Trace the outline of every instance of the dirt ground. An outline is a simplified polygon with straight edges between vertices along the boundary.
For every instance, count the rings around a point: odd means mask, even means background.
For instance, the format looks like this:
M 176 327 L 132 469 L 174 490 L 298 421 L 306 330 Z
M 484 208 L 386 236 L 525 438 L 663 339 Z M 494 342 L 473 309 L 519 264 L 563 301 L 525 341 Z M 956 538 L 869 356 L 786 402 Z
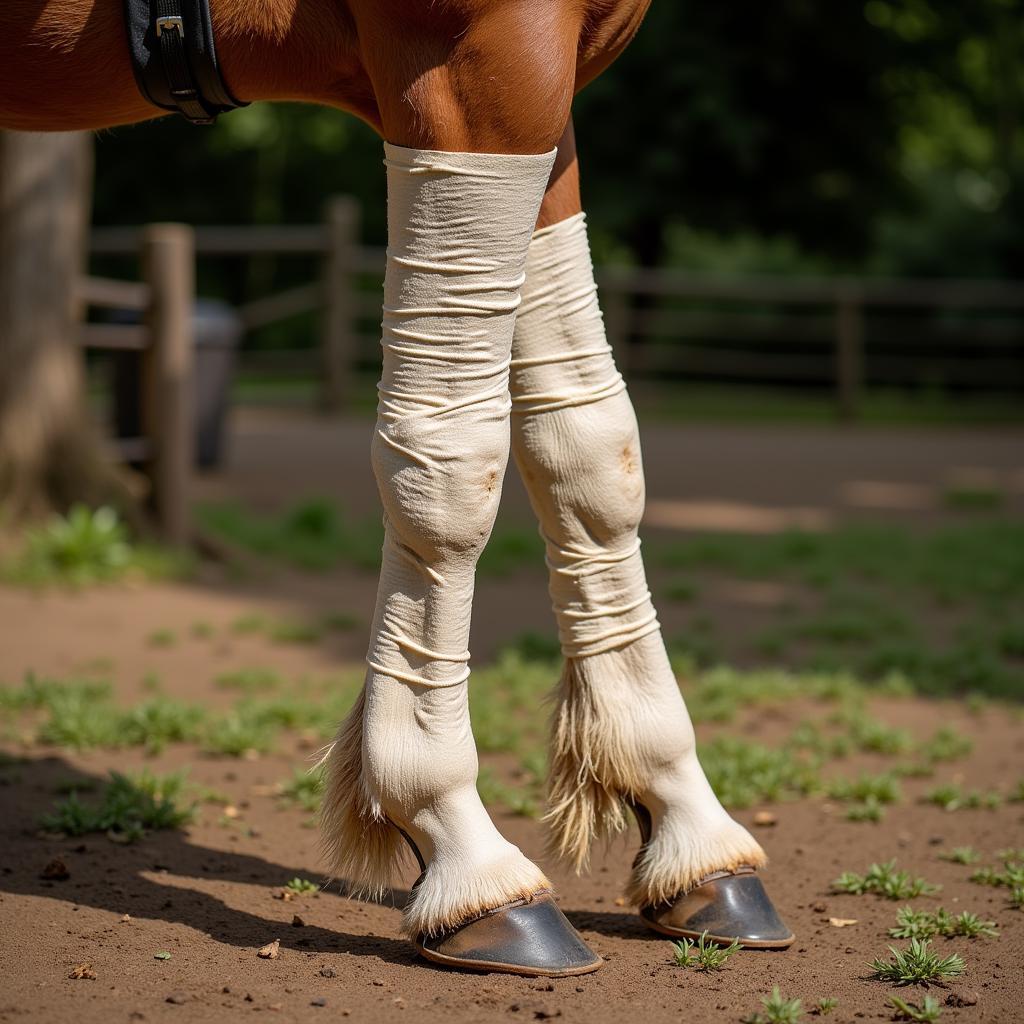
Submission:
M 1008 789 L 1024 775 L 1024 718 L 998 704 L 970 711 L 962 704 L 879 697 L 871 713 L 922 738 L 950 725 L 975 741 L 969 758 L 941 766 L 933 779 L 905 779 L 905 799 L 879 824 L 848 822 L 839 806 L 822 797 L 752 807 L 735 815 L 754 829 L 772 858 L 764 881 L 798 941 L 787 953 L 738 953 L 719 974 L 675 967 L 668 942 L 645 931 L 635 914 L 617 902 L 637 841 L 635 832 L 596 854 L 592 872 L 578 879 L 543 862 L 541 825 L 530 819 L 498 813 L 501 831 L 551 870 L 565 912 L 606 963 L 595 975 L 555 982 L 447 971 L 419 960 L 398 930 L 403 890 L 386 906 L 351 901 L 334 886 L 289 901 L 275 898 L 293 876 L 323 881 L 316 836 L 302 811 L 282 807 L 272 787 L 311 757 L 310 744 L 294 736 L 273 753 L 254 759 L 212 758 L 181 744 L 149 759 L 139 752 L 77 753 L 7 740 L 0 747 L 18 760 L 0 773 L 0 1021 L 223 1021 L 270 1014 L 284 1020 L 526 1021 L 556 1017 L 595 1024 L 621 1020 L 739 1022 L 774 985 L 809 1008 L 822 996 L 839 998 L 833 1021 L 890 1020 L 889 985 L 870 979 L 866 961 L 885 954 L 897 904 L 872 896 L 834 895 L 829 884 L 839 873 L 889 859 L 943 887 L 940 896 L 913 901 L 918 907 L 973 911 L 999 924 L 1000 939 L 938 939 L 939 951 L 960 951 L 968 965 L 962 979 L 931 991 L 945 1005 L 943 1021 L 1024 1022 L 1024 911 L 1010 909 L 1005 890 L 968 882 L 972 868 L 942 860 L 940 853 L 969 844 L 995 865 L 995 850 L 1024 846 L 1024 802 L 1003 802 L 998 808 L 947 812 L 916 799 L 938 782 L 955 781 L 972 790 Z M 946 488 L 967 482 L 1000 488 L 1012 515 L 1024 509 L 1024 438 L 1010 434 L 654 427 L 645 436 L 651 529 L 678 531 L 732 525 L 751 532 L 798 524 L 812 529 L 864 517 L 928 524 L 953 516 L 941 499 Z M 362 658 L 365 626 L 314 645 L 268 647 L 262 638 L 232 635 L 228 624 L 255 610 L 291 616 L 341 608 L 368 622 L 375 580 L 348 570 L 316 578 L 283 571 L 238 583 L 207 574 L 188 584 L 139 584 L 42 595 L 0 587 L 0 681 L 15 683 L 26 670 L 61 675 L 106 658 L 120 701 L 139 700 L 147 673 L 158 671 L 168 693 L 185 701 L 227 702 L 209 683 L 216 672 L 261 661 L 290 678 L 328 673 Z M 263 412 L 237 415 L 229 468 L 200 482 L 199 498 L 237 497 L 267 509 L 310 493 L 341 496 L 357 512 L 375 507 L 366 453 L 369 425 L 360 421 L 333 427 L 304 417 Z M 194 825 L 122 847 L 101 836 L 65 840 L 39 834 L 37 820 L 61 788 L 102 778 L 110 768 L 176 769 L 188 764 L 190 781 L 225 792 L 238 815 L 204 805 Z M 472 649 L 482 660 L 525 629 L 550 629 L 542 575 L 480 581 Z M 780 742 L 814 708 L 802 701 L 745 714 L 727 730 L 769 744 Z M 146 638 L 161 629 L 186 637 L 199 620 L 212 626 L 216 640 L 187 639 L 163 650 Z M 721 596 L 740 624 L 765 594 L 739 591 Z M 510 482 L 506 516 L 527 515 L 523 492 Z M 845 761 L 844 774 L 883 767 L 875 754 Z M 42 870 L 55 857 L 65 861 L 69 878 L 44 880 Z M 258 959 L 256 949 L 279 938 L 280 958 Z M 777 820 L 770 828 L 753 826 L 755 814 L 768 809 Z M 485 756 L 482 763 L 507 778 L 502 757 Z M 79 964 L 89 964 L 95 979 L 68 977 Z M 724 727 L 700 726 L 703 741 Z M 840 929 L 832 917 L 857 921 Z M 921 989 L 903 995 L 919 1003 Z

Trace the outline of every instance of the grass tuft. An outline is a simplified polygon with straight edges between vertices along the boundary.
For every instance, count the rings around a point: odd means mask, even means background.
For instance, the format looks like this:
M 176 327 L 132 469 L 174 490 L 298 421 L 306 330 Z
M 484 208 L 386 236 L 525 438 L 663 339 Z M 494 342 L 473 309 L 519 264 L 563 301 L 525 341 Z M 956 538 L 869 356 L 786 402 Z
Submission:
M 908 872 L 896 869 L 896 859 L 887 862 L 871 864 L 864 875 L 851 872 L 845 872 L 831 884 L 836 891 L 858 895 L 868 893 L 875 894 L 891 900 L 900 900 L 936 894 L 942 887 L 928 882 L 922 877 L 912 877 Z
M 930 996 L 926 995 L 920 1004 L 909 1003 L 896 996 L 889 996 L 889 1004 L 896 1012 L 895 1020 L 917 1022 L 921 1024 L 933 1024 L 940 1019 L 942 1010 L 937 1000 Z
M 706 929 L 698 940 L 683 939 L 672 943 L 673 959 L 678 966 L 703 971 L 720 971 L 725 965 L 729 957 L 740 949 L 740 944 L 735 938 L 729 946 L 722 946 L 708 941 Z
M 781 994 L 778 986 L 773 986 L 771 994 L 761 999 L 763 1009 L 742 1019 L 742 1024 L 800 1024 L 803 1018 L 802 999 L 785 999 Z
M 181 806 L 184 772 L 160 776 L 144 771 L 134 776 L 112 771 L 97 804 L 83 803 L 75 792 L 57 803 L 53 811 L 40 820 L 44 829 L 70 836 L 78 836 L 95 832 L 103 832 L 116 841 L 128 844 L 137 841 L 150 831 L 180 828 L 193 818 L 195 806 Z
M 905 951 L 890 946 L 891 961 L 884 961 L 878 958 L 868 964 L 878 979 L 901 986 L 915 984 L 925 985 L 960 975 L 967 965 L 957 952 L 943 957 L 931 950 L 929 940 L 913 938 Z

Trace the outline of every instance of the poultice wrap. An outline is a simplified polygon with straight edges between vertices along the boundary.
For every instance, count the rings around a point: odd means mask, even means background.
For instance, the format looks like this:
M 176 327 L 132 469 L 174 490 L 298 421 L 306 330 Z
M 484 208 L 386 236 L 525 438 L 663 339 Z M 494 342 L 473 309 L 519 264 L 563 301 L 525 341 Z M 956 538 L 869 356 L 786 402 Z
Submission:
M 535 232 L 529 247 L 525 285 L 515 331 L 511 369 L 512 412 L 517 458 L 545 539 L 551 593 L 563 653 L 571 658 L 594 655 L 624 646 L 660 629 L 646 582 L 637 530 L 644 506 L 644 483 L 635 415 L 606 339 L 593 272 L 583 213 Z
M 533 155 L 458 154 L 411 150 L 386 144 L 389 239 L 384 293 L 383 366 L 372 460 L 384 507 L 385 538 L 377 614 L 368 661 L 372 671 L 422 686 L 452 686 L 468 678 L 468 646 L 475 564 L 493 526 L 508 456 L 509 366 L 513 327 L 523 282 L 526 251 L 555 154 Z

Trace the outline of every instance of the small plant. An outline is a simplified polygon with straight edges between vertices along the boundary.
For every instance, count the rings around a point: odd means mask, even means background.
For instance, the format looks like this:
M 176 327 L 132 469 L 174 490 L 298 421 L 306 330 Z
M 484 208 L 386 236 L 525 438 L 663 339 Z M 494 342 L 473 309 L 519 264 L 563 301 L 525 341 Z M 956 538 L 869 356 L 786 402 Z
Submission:
M 692 967 L 697 970 L 718 971 L 722 969 L 730 956 L 741 948 L 737 939 L 728 946 L 721 946 L 708 941 L 706 929 L 697 941 L 684 938 L 677 942 L 672 943 L 673 955 L 676 964 L 681 967 Z
M 55 810 L 41 820 L 42 828 L 70 836 L 78 836 L 94 832 L 105 832 L 114 840 L 125 843 L 135 842 L 149 831 L 179 828 L 192 819 L 195 805 L 184 807 L 179 805 L 184 779 L 182 772 L 159 777 L 147 771 L 134 776 L 112 771 L 98 806 L 81 802 L 75 792 L 56 804 Z
M 984 920 L 974 913 L 964 911 L 952 919 L 948 927 L 940 931 L 945 936 L 960 936 L 968 938 L 985 937 L 998 937 L 999 933 L 996 922 Z
M 974 863 L 980 860 L 980 854 L 970 846 L 960 846 L 939 854 L 940 859 L 959 864 L 966 865 Z
M 319 886 L 308 880 L 298 877 L 294 877 L 285 884 L 284 888 L 288 891 L 295 895 L 302 895 L 319 892 Z
M 905 951 L 889 947 L 892 960 L 887 962 L 877 958 L 868 964 L 878 979 L 901 986 L 915 984 L 925 985 L 960 975 L 966 967 L 961 955 L 954 953 L 944 958 L 931 950 L 929 940 L 913 938 Z
M 954 760 L 964 757 L 970 753 L 973 748 L 972 740 L 949 727 L 942 727 L 927 741 L 920 746 L 919 753 L 925 760 L 931 763 Z
M 942 1011 L 937 1000 L 930 996 L 926 995 L 920 1004 L 908 1003 L 896 996 L 890 996 L 889 1004 L 896 1012 L 895 1020 L 918 1022 L 922 1024 L 934 1024 L 941 1015 Z
M 894 859 L 881 864 L 875 863 L 869 866 L 867 873 L 863 875 L 851 872 L 845 872 L 831 884 L 836 891 L 857 894 L 873 893 L 894 900 L 902 900 L 922 896 L 935 895 L 942 887 L 930 883 L 920 877 L 912 878 L 908 872 L 896 870 Z
M 998 937 L 998 930 L 995 922 L 984 920 L 977 915 L 966 911 L 954 916 L 940 906 L 935 912 L 917 911 L 910 907 L 902 907 L 897 912 L 897 925 L 889 930 L 889 936 L 897 938 L 916 939 L 928 939 L 936 935 L 947 937 L 959 936 L 968 938 L 987 937 Z
M 919 938 L 924 939 L 933 937 L 939 930 L 936 914 L 928 911 L 917 911 L 908 906 L 899 908 L 896 915 L 897 923 L 895 927 L 888 929 L 890 937 L 905 939 Z
M 1020 885 L 1012 887 L 1009 898 L 1009 902 L 1012 908 L 1020 910 L 1024 909 L 1024 885 Z
M 280 796 L 283 801 L 297 805 L 307 812 L 313 813 L 319 809 L 324 785 L 324 770 L 321 766 L 308 772 L 298 768 L 294 771 L 292 777 L 280 787 Z
M 232 671 L 221 673 L 214 678 L 214 683 L 218 688 L 242 691 L 248 693 L 271 690 L 280 686 L 283 681 L 279 673 L 271 668 L 258 667 L 246 667 Z
M 839 1000 L 834 997 L 820 997 L 812 1009 L 811 1013 L 818 1016 L 826 1016 L 832 1013 L 839 1005 Z
M 802 1003 L 800 999 L 786 999 L 782 997 L 778 986 L 773 986 L 772 992 L 769 996 L 765 996 L 761 999 L 763 1012 L 757 1012 L 743 1019 L 742 1024 L 799 1024 L 803 1018 Z
M 975 809 L 979 808 L 994 809 L 1002 803 L 1002 798 L 999 793 L 992 791 L 984 793 L 980 792 L 965 792 L 955 785 L 951 784 L 944 784 L 933 789 L 924 796 L 923 801 L 934 804 L 949 812 L 964 809 Z
M 969 880 L 974 883 L 996 887 L 1005 887 L 1013 889 L 1019 886 L 1024 886 L 1024 862 L 1007 858 L 1004 862 L 1004 870 L 1000 871 L 992 867 L 984 867 L 977 870 L 970 875 Z
M 858 801 L 862 803 L 889 804 L 897 802 L 901 795 L 899 783 L 891 774 L 872 775 L 862 774 L 855 779 L 836 779 L 829 783 L 827 791 L 829 796 L 842 801 Z
M 176 634 L 173 630 L 166 628 L 161 628 L 151 632 L 146 639 L 149 646 L 156 648 L 168 648 L 174 646 L 178 640 Z
M 883 807 L 875 798 L 871 797 L 862 803 L 853 804 L 846 811 L 846 819 L 853 822 L 866 821 L 877 823 L 881 821 L 885 812 Z

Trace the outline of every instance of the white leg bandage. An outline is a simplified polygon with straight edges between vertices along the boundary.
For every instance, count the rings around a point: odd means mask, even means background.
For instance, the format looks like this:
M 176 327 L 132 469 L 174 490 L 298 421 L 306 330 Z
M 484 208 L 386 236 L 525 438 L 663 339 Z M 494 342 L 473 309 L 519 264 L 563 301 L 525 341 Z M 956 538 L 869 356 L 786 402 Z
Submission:
M 637 534 L 645 498 L 637 422 L 605 336 L 593 275 L 583 213 L 536 232 L 529 247 L 526 282 L 514 336 L 511 372 L 513 450 L 545 539 L 552 600 L 566 660 L 554 718 L 549 810 L 553 850 L 579 868 L 585 863 L 594 836 L 619 830 L 626 824 L 624 797 L 639 800 L 652 812 L 654 834 L 633 874 L 629 893 L 639 903 L 655 902 L 673 895 L 711 871 L 764 861 L 764 854 L 749 833 L 728 816 L 713 793 L 696 758 L 693 728 L 667 658 L 645 576 Z
M 523 282 L 526 251 L 555 154 L 516 156 L 427 152 L 386 145 L 389 233 L 383 321 L 383 367 L 372 459 L 384 508 L 385 544 L 364 696 L 341 731 L 332 751 L 324 816 L 325 836 L 336 872 L 370 891 L 387 887 L 402 847 L 394 822 L 413 838 L 427 863 L 426 874 L 407 909 L 405 926 L 410 933 L 438 931 L 548 885 L 543 873 L 495 830 L 476 792 L 477 758 L 468 716 L 468 644 L 476 562 L 493 526 L 509 449 L 509 364 L 513 325 Z

